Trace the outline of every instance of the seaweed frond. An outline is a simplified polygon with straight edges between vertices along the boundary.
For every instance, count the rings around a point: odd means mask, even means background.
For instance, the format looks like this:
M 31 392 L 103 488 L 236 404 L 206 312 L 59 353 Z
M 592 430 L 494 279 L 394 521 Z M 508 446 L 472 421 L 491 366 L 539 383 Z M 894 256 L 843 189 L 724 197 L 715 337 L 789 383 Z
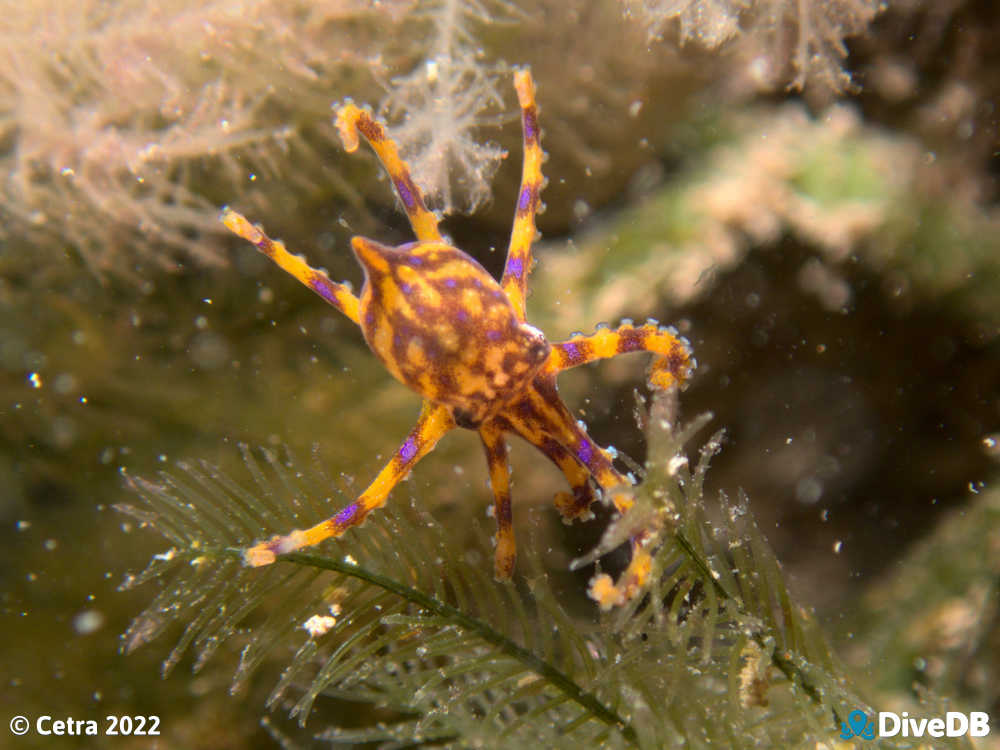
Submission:
M 711 458 L 721 449 L 723 432 L 715 432 L 702 447 L 693 467 L 683 448 L 712 418 L 706 414 L 686 426 L 678 423 L 676 398 L 658 393 L 645 420 L 650 458 L 632 510 L 610 526 L 596 552 L 602 552 L 620 536 L 616 527 L 632 528 L 639 522 L 652 530 L 646 547 L 652 554 L 652 572 L 644 595 L 605 615 L 601 627 L 607 655 L 606 681 L 626 686 L 646 713 L 634 716 L 645 746 L 669 746 L 703 735 L 722 746 L 791 747 L 829 739 L 850 710 L 873 711 L 859 694 L 854 691 L 811 614 L 792 600 L 779 563 L 753 518 L 745 494 L 734 504 L 722 495 L 717 513 L 710 511 L 704 498 L 704 480 Z
M 247 490 L 208 464 L 183 464 L 178 472 L 164 472 L 156 483 L 130 476 L 127 481 L 143 502 L 117 508 L 150 525 L 174 546 L 155 557 L 145 572 L 125 580 L 126 587 L 159 578 L 165 587 L 122 637 L 125 652 L 153 639 L 172 623 L 184 624 L 183 636 L 163 664 L 165 672 L 173 668 L 189 648 L 195 652 L 194 669 L 200 669 L 221 643 L 238 635 L 246 640 L 231 690 L 238 691 L 271 653 L 296 649 L 268 700 L 268 706 L 287 705 L 303 725 L 319 694 L 368 703 L 397 712 L 399 721 L 358 730 L 329 729 L 324 736 L 336 741 L 487 739 L 493 742 L 502 734 L 517 744 L 545 736 L 545 745 L 636 739 L 609 692 L 595 680 L 600 670 L 595 652 L 581 637 L 554 627 L 540 627 L 534 607 L 543 607 L 567 627 L 570 622 L 541 575 L 533 580 L 534 603 L 528 605 L 514 587 L 494 582 L 481 562 L 487 551 L 456 549 L 438 524 L 412 504 L 399 503 L 376 515 L 362 530 L 320 547 L 322 552 L 285 554 L 278 564 L 261 569 L 243 568 L 241 549 L 256 538 L 302 522 L 297 517 L 312 510 L 318 518 L 319 484 L 290 461 L 264 450 L 262 462 L 244 448 L 245 461 L 257 487 Z
M 460 544 L 415 503 L 397 501 L 374 515 L 364 528 L 318 546 L 314 552 L 282 555 L 276 565 L 254 569 L 242 567 L 241 549 L 256 539 L 324 516 L 332 482 L 319 470 L 303 471 L 289 458 L 243 450 L 255 486 L 249 490 L 208 464 L 185 465 L 154 482 L 129 478 L 142 503 L 122 509 L 150 525 L 173 545 L 127 586 L 157 577 L 165 588 L 123 637 L 126 651 L 152 639 L 171 623 L 184 625 L 183 635 L 163 665 L 169 670 L 191 648 L 198 670 L 225 639 L 238 638 L 245 643 L 232 687 L 238 690 L 265 660 L 288 659 L 267 707 L 284 708 L 303 725 L 322 695 L 377 707 L 376 718 L 358 729 L 334 725 L 318 736 L 332 743 L 380 742 L 392 747 L 415 742 L 465 746 L 674 746 L 810 746 L 833 739 L 850 710 L 873 710 L 854 690 L 810 613 L 793 602 L 777 560 L 753 520 L 745 497 L 710 511 L 702 495 L 705 472 L 721 444 L 721 432 L 709 438 L 693 465 L 682 449 L 711 417 L 683 426 L 677 421 L 675 396 L 657 393 L 645 418 L 650 457 L 634 508 L 609 528 L 597 555 L 638 522 L 648 528 L 651 570 L 640 596 L 595 620 L 571 615 L 541 571 L 536 545 L 528 544 L 525 586 L 496 583 L 488 574 L 487 532 L 472 534 L 482 548 Z
M 694 41 L 709 49 L 714 49 L 739 36 L 744 36 L 742 53 L 758 82 L 773 86 L 791 73 L 789 88 L 802 89 L 808 81 L 838 92 L 851 90 L 853 86 L 850 74 L 843 66 L 848 53 L 845 38 L 865 33 L 870 23 L 884 5 L 876 0 L 819 0 L 792 2 L 785 0 L 621 0 L 627 14 L 636 18 L 646 27 L 650 41 L 662 38 L 672 26 L 680 43 Z

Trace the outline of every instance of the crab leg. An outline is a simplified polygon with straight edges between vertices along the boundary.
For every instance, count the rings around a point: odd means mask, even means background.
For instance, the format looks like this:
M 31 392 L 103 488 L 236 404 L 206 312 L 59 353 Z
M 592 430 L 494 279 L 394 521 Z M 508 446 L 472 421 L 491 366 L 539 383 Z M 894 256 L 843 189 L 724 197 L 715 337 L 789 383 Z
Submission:
M 547 439 L 535 446 L 552 461 L 561 471 L 570 485 L 571 492 L 558 492 L 554 499 L 554 503 L 564 523 L 569 523 L 574 520 L 588 520 L 594 517 L 589 507 L 598 499 L 591 478 L 591 474 L 572 454 L 554 439 Z
M 348 285 L 331 281 L 324 271 L 309 266 L 302 257 L 290 253 L 282 242 L 273 240 L 267 236 L 259 226 L 252 224 L 242 215 L 227 207 L 223 211 L 221 219 L 224 225 L 235 234 L 255 245 L 260 252 L 268 257 L 283 269 L 343 313 L 356 324 L 360 324 L 359 300 L 351 291 Z
M 420 191 L 411 177 L 408 165 L 401 159 L 395 142 L 388 136 L 384 127 L 373 119 L 370 113 L 349 101 L 338 109 L 336 121 L 345 149 L 350 153 L 356 150 L 359 144 L 358 133 L 363 135 L 378 156 L 394 185 L 415 234 L 420 241 L 442 241 L 436 216 L 427 209 Z
M 330 538 L 342 535 L 346 530 L 362 523 L 371 511 L 384 505 L 391 490 L 407 476 L 416 463 L 433 449 L 441 437 L 455 427 L 454 421 L 446 408 L 425 401 L 421 415 L 411 432 L 393 457 L 356 501 L 348 505 L 335 515 L 309 529 L 293 531 L 285 536 L 276 536 L 269 540 L 244 550 L 244 558 L 247 564 L 255 567 L 273 563 L 278 555 L 316 544 Z
M 499 580 L 507 580 L 511 578 L 516 558 L 516 545 L 512 521 L 509 467 L 507 456 L 507 446 L 501 431 L 495 427 L 484 427 L 479 430 L 487 459 L 491 486 L 494 496 L 494 514 L 497 525 L 495 560 L 495 577 Z
M 543 180 L 541 169 L 543 154 L 541 149 L 534 84 L 530 72 L 526 69 L 514 72 L 515 87 L 522 113 L 523 153 L 522 175 L 513 227 L 501 285 L 514 307 L 519 319 L 524 320 L 526 315 L 525 304 L 528 275 L 531 269 L 532 259 L 531 247 L 536 235 L 535 216 L 539 206 L 539 196 Z
M 614 467 L 612 454 L 602 449 L 589 438 L 582 425 L 576 423 L 558 399 L 554 377 L 537 377 L 525 398 L 512 405 L 505 417 L 508 428 L 517 433 L 551 457 L 560 453 L 551 449 L 552 444 L 557 443 L 566 457 L 579 463 L 595 480 L 620 515 L 626 513 L 634 503 L 630 489 L 632 482 Z M 590 595 L 605 609 L 621 604 L 639 594 L 648 579 L 652 566 L 652 558 L 643 545 L 647 535 L 640 530 L 630 540 L 632 556 L 629 564 L 615 583 L 607 574 L 600 574 L 591 580 Z
M 657 355 L 649 367 L 648 378 L 650 387 L 660 389 L 685 383 L 694 365 L 689 345 L 673 328 L 661 326 L 653 320 L 639 326 L 625 319 L 617 329 L 600 328 L 590 335 L 576 334 L 566 341 L 552 345 L 552 350 L 543 370 L 553 374 L 587 363 L 634 351 L 647 351 Z

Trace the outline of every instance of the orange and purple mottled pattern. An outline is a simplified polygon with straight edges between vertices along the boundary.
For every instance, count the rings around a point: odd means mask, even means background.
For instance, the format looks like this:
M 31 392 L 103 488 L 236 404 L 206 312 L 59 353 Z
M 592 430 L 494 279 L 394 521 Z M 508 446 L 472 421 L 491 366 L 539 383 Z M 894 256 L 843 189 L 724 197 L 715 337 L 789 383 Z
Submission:
M 310 528 L 270 539 L 244 551 L 249 565 L 271 564 L 276 556 L 336 536 L 363 522 L 368 513 L 384 504 L 391 491 L 449 430 L 460 427 L 478 431 L 487 457 L 497 525 L 495 572 L 498 579 L 511 578 L 516 556 L 505 433 L 516 434 L 535 446 L 564 473 L 572 491 L 555 497 L 559 512 L 566 521 L 590 517 L 590 505 L 604 495 L 622 514 L 631 507 L 630 480 L 614 467 L 614 454 L 596 445 L 562 402 L 557 392 L 556 376 L 565 369 L 630 352 L 645 351 L 654 355 L 647 377 L 652 388 L 683 387 L 694 365 L 688 345 L 674 330 L 650 321 L 638 326 L 627 320 L 614 330 L 605 327 L 553 344 L 525 321 L 525 301 L 542 186 L 542 156 L 534 85 L 528 70 L 515 71 L 515 85 L 522 114 L 524 156 L 521 181 L 504 272 L 499 283 L 463 250 L 447 245 L 394 143 L 369 113 L 348 102 L 340 108 L 336 122 L 348 152 L 357 149 L 359 132 L 383 161 L 418 241 L 393 248 L 357 236 L 351 246 L 366 275 L 360 297 L 306 264 L 235 212 L 227 209 L 222 218 L 228 228 L 245 239 L 359 325 L 370 348 L 394 377 L 424 398 L 422 415 L 396 453 L 360 496 L 334 516 Z M 651 558 L 643 546 L 643 532 L 632 538 L 632 561 L 616 583 L 604 575 L 593 578 L 590 593 L 604 608 L 637 596 L 649 574 Z
M 363 333 L 369 346 L 396 378 L 430 401 L 448 406 L 459 426 L 476 427 L 527 386 L 548 357 L 550 347 L 538 330 L 519 321 L 509 300 L 501 288 L 483 267 L 459 249 L 435 242 L 392 248 L 357 237 L 352 246 L 366 274 L 360 301 Z

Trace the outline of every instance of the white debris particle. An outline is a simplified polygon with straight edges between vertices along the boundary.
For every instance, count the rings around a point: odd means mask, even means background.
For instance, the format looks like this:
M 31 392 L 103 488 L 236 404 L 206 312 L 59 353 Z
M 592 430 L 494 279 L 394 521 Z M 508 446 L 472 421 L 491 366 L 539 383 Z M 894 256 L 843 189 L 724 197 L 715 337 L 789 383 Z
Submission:
M 317 637 L 325 634 L 335 625 L 337 621 L 336 617 L 325 615 L 312 615 L 301 627 L 306 630 L 311 637 Z
M 687 456 L 678 454 L 672 457 L 668 463 L 667 468 L 668 474 L 671 476 L 675 476 L 680 469 L 688 464 L 688 460 Z

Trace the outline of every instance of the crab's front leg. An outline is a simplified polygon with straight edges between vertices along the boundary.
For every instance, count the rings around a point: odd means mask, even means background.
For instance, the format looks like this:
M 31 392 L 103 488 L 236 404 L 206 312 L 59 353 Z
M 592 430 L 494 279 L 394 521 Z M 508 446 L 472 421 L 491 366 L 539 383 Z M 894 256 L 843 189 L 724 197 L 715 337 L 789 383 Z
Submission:
M 633 507 L 632 480 L 619 472 L 613 465 L 613 454 L 600 448 L 587 434 L 582 424 L 575 421 L 558 397 L 554 377 L 537 377 L 522 400 L 512 405 L 505 415 L 511 429 L 551 457 L 564 455 L 576 465 L 585 469 L 601 488 L 605 497 L 622 516 Z M 646 528 L 637 528 L 627 532 L 632 554 L 629 565 L 615 582 L 606 574 L 597 575 L 591 580 L 590 594 L 603 609 L 622 604 L 638 595 L 646 586 L 652 567 L 652 559 L 645 545 L 650 537 Z M 576 476 L 569 461 L 562 459 L 571 472 L 566 475 L 573 484 Z M 556 452 L 551 449 L 554 444 L 560 446 Z
M 497 527 L 495 558 L 495 577 L 499 580 L 509 580 L 512 575 L 516 558 L 516 545 L 512 519 L 509 467 L 507 455 L 507 446 L 500 429 L 493 426 L 482 426 L 479 431 L 487 458 L 491 486 L 494 496 L 494 515 Z
M 523 151 L 522 175 L 515 215 L 501 286 L 513 305 L 520 320 L 526 319 L 525 304 L 528 275 L 531 269 L 532 259 L 531 247 L 536 235 L 535 215 L 539 207 L 539 195 L 543 185 L 541 166 L 543 155 L 541 147 L 534 85 L 530 70 L 517 70 L 514 75 L 515 86 L 522 113 Z
M 384 505 L 391 490 L 406 477 L 417 462 L 434 448 L 440 438 L 456 426 L 447 408 L 425 401 L 420 418 L 406 439 L 393 457 L 356 501 L 345 507 L 334 516 L 308 529 L 295 531 L 283 536 L 278 536 L 244 550 L 244 560 L 253 567 L 273 563 L 278 555 L 316 544 L 332 537 L 340 536 L 348 529 L 362 523 L 371 511 Z
M 649 367 L 648 378 L 650 388 L 665 389 L 671 386 L 684 386 L 695 364 L 689 345 L 673 328 L 660 326 L 657 322 L 651 320 L 641 325 L 636 325 L 629 320 L 623 320 L 620 326 L 615 329 L 600 327 L 591 335 L 578 334 L 563 342 L 554 344 L 544 370 L 553 375 L 564 370 L 601 359 L 609 358 L 622 354 L 639 351 L 651 352 L 657 355 Z
M 644 590 L 652 570 L 652 558 L 647 548 L 650 529 L 637 527 L 629 532 L 631 558 L 626 568 L 615 581 L 605 573 L 598 574 L 590 582 L 589 595 L 605 610 L 631 600 Z M 612 455 L 593 442 L 578 423 L 563 425 L 568 434 L 566 444 L 575 456 L 585 465 L 620 515 L 625 514 L 635 505 L 631 487 L 634 481 L 631 477 L 625 477 L 614 467 Z
M 343 313 L 356 324 L 360 324 L 359 300 L 346 284 L 333 282 L 324 271 L 311 267 L 301 257 L 291 254 L 282 242 L 273 240 L 266 235 L 260 227 L 250 223 L 247 219 L 237 212 L 227 207 L 223 211 L 221 219 L 224 225 L 235 234 L 255 245 L 258 250 L 287 272 Z
M 349 101 L 338 109 L 336 124 L 346 151 L 354 152 L 359 144 L 358 132 L 364 136 L 381 161 L 393 184 L 418 240 L 423 241 L 442 241 L 436 216 L 427 209 L 420 191 L 411 177 L 408 166 L 401 158 L 395 142 L 388 136 L 384 127 L 372 118 L 370 113 Z

